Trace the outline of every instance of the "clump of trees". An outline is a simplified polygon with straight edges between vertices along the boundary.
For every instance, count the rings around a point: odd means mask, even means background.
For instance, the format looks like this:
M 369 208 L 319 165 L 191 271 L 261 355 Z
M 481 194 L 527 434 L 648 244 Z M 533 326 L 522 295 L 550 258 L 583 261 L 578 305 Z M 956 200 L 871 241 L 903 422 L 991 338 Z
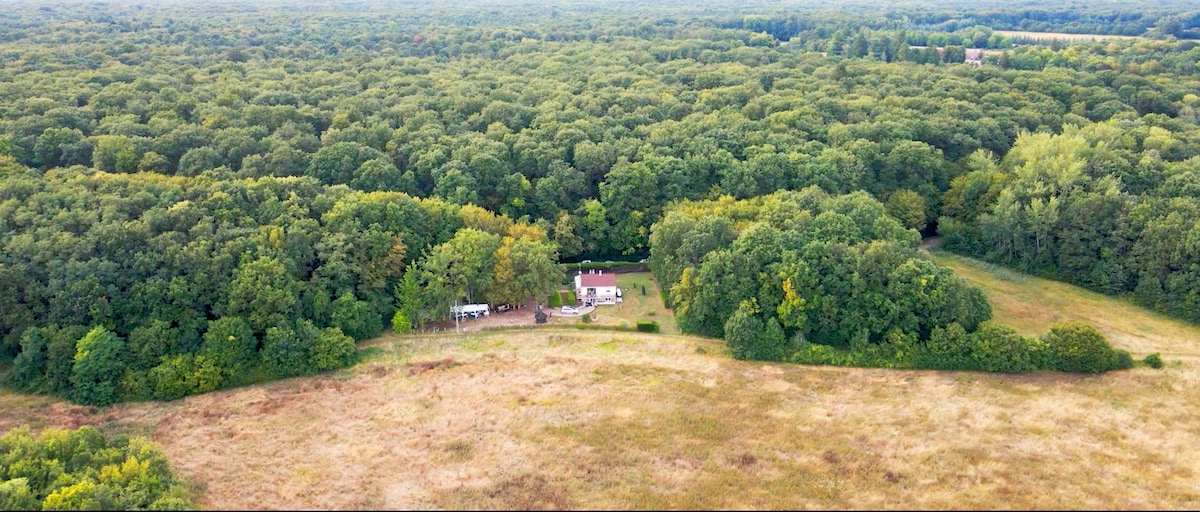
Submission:
M 145 438 L 138 437 L 106 436 L 89 425 L 72 431 L 48 429 L 34 435 L 27 426 L 12 430 L 0 438 L 0 510 L 195 510 L 191 494 L 171 470 L 163 454 Z
M 917 252 L 918 234 L 886 214 L 886 207 L 863 192 L 832 197 L 814 186 L 799 192 L 781 192 L 739 202 L 727 197 L 716 201 L 686 202 L 669 211 L 652 229 L 650 267 L 660 281 L 668 284 L 680 326 L 686 332 L 726 339 L 734 358 L 868 366 L 1020 372 L 1043 369 L 1079 372 L 1100 372 L 1133 366 L 1129 353 L 1114 350 L 1096 330 L 1084 325 L 1058 325 L 1042 338 L 1024 338 L 1011 329 L 989 322 L 992 313 L 983 293 Z

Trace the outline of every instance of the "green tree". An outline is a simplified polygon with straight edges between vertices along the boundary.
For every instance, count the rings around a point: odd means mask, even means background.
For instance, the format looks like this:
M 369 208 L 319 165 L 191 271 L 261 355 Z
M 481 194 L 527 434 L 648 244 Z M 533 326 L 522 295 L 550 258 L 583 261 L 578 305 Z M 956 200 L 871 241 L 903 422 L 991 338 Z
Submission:
M 374 312 L 369 303 L 358 300 L 352 292 L 346 292 L 331 303 L 331 322 L 332 326 L 347 334 L 356 340 L 361 340 L 377 336 L 383 327 L 381 317 Z
M 899 189 L 889 194 L 886 205 L 889 213 L 896 218 L 907 228 L 919 230 L 924 228 L 927 220 L 925 199 L 919 194 L 909 189 Z
M 96 327 L 78 340 L 70 377 L 73 399 L 81 403 L 93 405 L 109 405 L 120 400 L 117 381 L 124 372 L 125 366 L 123 362 L 124 341 L 114 333 L 102 327 Z
M 325 371 L 348 366 L 353 364 L 357 353 L 354 341 L 351 337 L 344 334 L 336 327 L 330 327 L 320 331 L 315 344 L 312 349 L 312 365 L 318 371 Z
M 258 341 L 254 336 L 250 325 L 240 317 L 232 316 L 218 319 L 209 322 L 203 337 L 202 353 L 208 362 L 219 369 L 225 380 L 238 381 L 259 365 L 259 356 L 257 350 Z
M 222 316 L 239 316 L 245 319 L 254 333 L 261 333 L 273 326 L 286 325 L 296 312 L 299 304 L 294 282 L 278 259 L 262 257 L 254 260 L 247 260 L 240 265 L 229 288 L 228 297 L 222 311 Z

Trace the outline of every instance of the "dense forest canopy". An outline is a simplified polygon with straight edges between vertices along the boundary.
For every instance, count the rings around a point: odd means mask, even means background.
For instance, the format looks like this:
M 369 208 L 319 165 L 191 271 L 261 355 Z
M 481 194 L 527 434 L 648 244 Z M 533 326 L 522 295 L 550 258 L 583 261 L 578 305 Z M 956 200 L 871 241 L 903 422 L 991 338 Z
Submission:
M 900 230 L 829 249 L 848 261 L 873 255 L 870 243 L 903 243 L 904 262 L 953 284 L 911 252 L 916 230 L 944 232 L 950 248 L 1120 295 L 1186 318 L 1200 319 L 1200 213 L 1197 45 L 1197 10 L 1184 1 L 1074 4 L 959 2 L 850 3 L 831 10 L 825 3 L 490 3 L 0 2 L 0 361 L 12 361 L 4 379 L 12 386 L 99 403 L 148 397 L 171 398 L 225 386 L 337 368 L 354 360 L 353 340 L 443 317 L 455 300 L 519 303 L 557 286 L 561 261 L 652 256 L 655 225 L 667 226 L 680 204 L 748 200 L 786 190 L 841 197 L 893 218 Z M 833 319 L 765 318 L 749 304 L 739 318 L 836 346 L 886 341 L 895 326 L 838 332 Z M 1025 46 L 994 31 L 1006 28 L 1133 33 L 1145 38 Z M 738 302 L 700 320 L 687 295 L 677 295 L 682 324 L 692 332 L 721 336 Z M 896 331 L 922 343 L 954 322 L 968 334 L 988 315 L 961 312 Z M 964 65 L 967 49 L 988 49 L 981 66 Z M 680 267 L 659 276 L 669 288 L 685 273 Z M 797 258 L 819 255 L 797 241 Z M 814 219 L 829 208 L 810 204 Z

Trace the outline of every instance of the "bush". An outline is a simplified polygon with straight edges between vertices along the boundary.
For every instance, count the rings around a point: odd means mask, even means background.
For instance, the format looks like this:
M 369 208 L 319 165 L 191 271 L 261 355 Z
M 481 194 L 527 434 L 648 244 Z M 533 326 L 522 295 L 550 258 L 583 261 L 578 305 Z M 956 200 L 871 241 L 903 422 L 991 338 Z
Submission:
M 1144 363 L 1151 368 L 1158 369 L 1162 368 L 1164 365 L 1163 361 L 1159 353 L 1153 353 L 1145 357 Z
M 234 380 L 241 378 L 253 368 L 259 366 L 259 355 L 257 351 L 257 340 L 254 336 L 249 324 L 236 315 L 210 321 L 203 337 L 202 354 L 218 368 L 227 379 Z
M 964 328 L 956 322 L 952 322 L 944 328 L 933 328 L 930 338 L 923 347 L 918 348 L 915 358 L 916 367 L 925 369 L 948 370 L 963 370 L 972 368 L 972 361 L 967 340 L 967 334 Z
M 561 295 L 558 291 L 553 291 L 549 296 L 547 302 L 548 306 L 552 308 L 557 308 L 562 307 L 563 303 Z
M 211 361 L 202 355 L 180 355 L 167 359 L 158 366 L 149 371 L 149 380 L 153 389 L 152 393 L 154 398 L 162 400 L 172 400 L 190 395 L 208 392 L 217 389 L 221 383 L 221 371 Z
M 783 361 L 786 354 L 786 338 L 782 328 L 773 316 L 764 321 L 760 317 L 756 300 L 743 301 L 724 326 L 726 342 L 734 358 L 740 359 L 770 361 Z
M 408 334 L 412 332 L 412 321 L 403 311 L 397 310 L 392 318 L 391 323 L 394 333 L 399 334 Z
M 1116 350 L 1117 358 L 1117 366 L 1113 369 L 1129 369 L 1134 367 L 1134 361 L 1131 355 L 1127 351 L 1123 350 Z
M 309 321 L 301 320 L 296 323 L 296 330 L 286 327 L 272 327 L 267 330 L 263 341 L 262 356 L 264 367 L 275 376 L 286 377 L 311 373 L 312 350 L 317 341 L 318 333 L 315 327 Z
M 1121 357 L 1120 352 L 1113 349 L 1101 333 L 1089 325 L 1077 322 L 1052 325 L 1049 332 L 1042 337 L 1052 355 L 1052 362 L 1055 369 L 1067 372 L 1084 372 L 1097 373 L 1132 366 L 1131 357 L 1128 362 L 1129 366 L 1124 366 L 1127 362 Z
M 660 332 L 660 327 L 658 323 L 654 321 L 648 320 L 641 320 L 636 323 L 636 330 L 640 332 L 656 333 Z
M 1018 373 L 1039 369 L 1034 366 L 1030 341 L 1009 327 L 985 321 L 978 330 L 967 337 L 970 354 L 971 368 L 991 372 Z
M 319 371 L 323 371 L 350 366 L 354 362 L 356 354 L 356 346 L 354 340 L 335 327 L 330 327 L 320 331 L 316 343 L 312 349 L 312 366 Z

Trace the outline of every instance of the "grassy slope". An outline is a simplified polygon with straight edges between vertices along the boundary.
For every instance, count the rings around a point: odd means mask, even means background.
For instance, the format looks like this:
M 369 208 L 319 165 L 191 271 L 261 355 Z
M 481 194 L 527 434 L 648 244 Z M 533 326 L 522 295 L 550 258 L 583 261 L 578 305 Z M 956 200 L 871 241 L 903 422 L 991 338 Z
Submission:
M 933 253 L 939 263 L 950 267 L 959 275 L 983 289 L 987 294 L 992 305 L 995 319 L 1030 335 L 1043 333 L 1055 322 L 1077 320 L 1092 324 L 1102 331 L 1116 347 L 1127 349 L 1137 358 L 1153 352 L 1160 352 L 1167 359 L 1200 355 L 1200 327 L 1192 326 L 1146 310 L 1130 303 L 1064 283 L 1038 278 L 946 252 L 938 251 Z
M 38 425 L 96 423 L 149 432 L 161 443 L 179 473 L 203 486 L 202 505 L 218 508 L 562 508 L 1200 508 L 1200 375 L 1195 360 L 1195 329 L 1144 314 L 1146 344 L 1174 354 L 1165 370 L 1139 369 L 1099 376 L 1045 374 L 1020 376 L 797 366 L 730 361 L 719 341 L 679 336 L 549 329 L 454 336 L 430 335 L 372 340 L 368 361 L 344 372 L 209 394 L 166 404 L 144 403 L 97 410 L 39 398 L 0 394 L 0 431 L 27 420 Z M 1093 321 L 1142 315 L 1117 302 L 1094 304 L 1073 288 L 1026 278 L 1022 283 L 996 278 L 963 260 L 946 261 L 987 287 L 999 318 L 1025 311 L 1046 317 L 1021 327 L 1034 332 L 1056 315 L 1081 315 Z M 1102 325 L 1118 345 L 1133 349 L 1137 339 L 1113 335 L 1135 323 Z

